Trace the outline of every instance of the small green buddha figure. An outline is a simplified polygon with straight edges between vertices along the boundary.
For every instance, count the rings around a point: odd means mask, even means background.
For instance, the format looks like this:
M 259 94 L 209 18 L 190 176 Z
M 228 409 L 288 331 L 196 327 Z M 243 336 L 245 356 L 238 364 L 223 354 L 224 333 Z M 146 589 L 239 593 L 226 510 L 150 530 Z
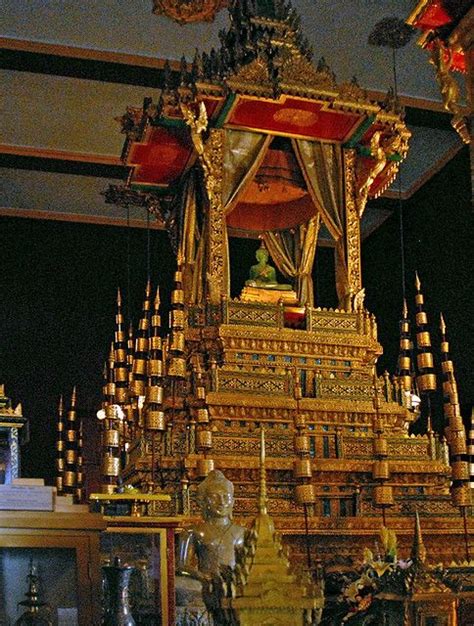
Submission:
M 269 254 L 262 240 L 260 247 L 257 249 L 256 254 L 257 264 L 250 267 L 249 278 L 245 283 L 246 286 L 260 288 L 276 290 L 289 291 L 293 289 L 291 285 L 287 284 L 281 284 L 277 282 L 276 271 L 274 267 L 268 264 Z

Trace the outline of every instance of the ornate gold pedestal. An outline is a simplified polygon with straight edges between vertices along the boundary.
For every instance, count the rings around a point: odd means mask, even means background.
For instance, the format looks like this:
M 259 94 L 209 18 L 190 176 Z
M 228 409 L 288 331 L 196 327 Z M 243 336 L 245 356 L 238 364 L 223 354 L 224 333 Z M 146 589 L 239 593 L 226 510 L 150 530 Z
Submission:
M 296 292 L 288 290 L 282 290 L 261 288 L 245 286 L 241 293 L 240 300 L 243 302 L 250 302 L 271 303 L 276 304 L 281 303 L 285 305 L 297 305 L 298 303 Z

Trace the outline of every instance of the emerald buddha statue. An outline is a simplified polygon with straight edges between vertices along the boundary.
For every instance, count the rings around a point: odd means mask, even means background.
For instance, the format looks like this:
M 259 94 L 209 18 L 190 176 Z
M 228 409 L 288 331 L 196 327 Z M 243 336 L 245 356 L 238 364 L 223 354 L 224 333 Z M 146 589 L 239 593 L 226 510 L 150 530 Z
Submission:
M 292 291 L 292 286 L 288 284 L 284 284 L 278 283 L 276 276 L 276 269 L 268 263 L 269 255 L 267 250 L 262 240 L 260 247 L 257 249 L 256 254 L 257 264 L 251 266 L 249 274 L 249 278 L 244 284 L 249 287 L 268 289 L 282 291 Z

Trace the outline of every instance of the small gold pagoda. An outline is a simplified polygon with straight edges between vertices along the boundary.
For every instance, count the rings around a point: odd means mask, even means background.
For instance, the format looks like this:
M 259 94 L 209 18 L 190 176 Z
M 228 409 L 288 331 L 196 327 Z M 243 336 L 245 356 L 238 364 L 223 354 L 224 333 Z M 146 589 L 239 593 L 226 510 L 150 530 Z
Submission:
M 114 345 L 116 367 L 110 366 L 105 405 L 119 407 L 125 415 L 121 437 L 127 448 L 127 462 L 120 472 L 124 481 L 137 485 L 155 484 L 171 495 L 171 501 L 159 503 L 157 513 L 196 515 L 194 496 L 197 484 L 213 467 L 222 470 L 235 486 L 235 514 L 243 524 L 254 517 L 259 480 L 259 431 L 264 426 L 267 436 L 267 507 L 278 531 L 301 559 L 308 549 L 328 564 L 336 558 L 351 561 L 377 537 L 384 516 L 408 553 L 412 516 L 416 508 L 423 518 L 433 556 L 444 563 L 468 551 L 472 525 L 468 465 L 460 442 L 465 435 L 452 382 L 446 385 L 447 442 L 433 430 L 430 418 L 416 437 L 409 429 L 420 416 L 416 390 L 426 404 L 437 387 L 429 329 L 420 286 L 416 298 L 416 364 L 406 310 L 402 323 L 399 366 L 396 378 L 375 375 L 375 364 L 383 349 L 377 339 L 377 320 L 365 309 L 361 270 L 360 222 L 368 198 L 378 196 L 392 180 L 408 149 L 409 132 L 392 97 L 381 103 L 371 101 L 356 80 L 339 85 L 325 59 L 314 65 L 296 13 L 280 1 L 230 2 L 230 28 L 221 34 L 222 48 L 197 55 L 191 64 L 183 60 L 178 74 L 165 67 L 163 87 L 156 102 L 147 98 L 142 109 L 128 109 L 121 121 L 128 137 L 122 155 L 131 172 L 126 187 L 109 189 L 108 199 L 117 201 L 121 193 L 149 208 L 168 229 L 177 258 L 168 334 L 159 329 L 159 311 L 151 312 L 149 288 L 135 340 Z M 297 303 L 290 306 L 281 298 L 246 298 L 230 298 L 229 234 L 262 239 L 272 260 L 296 293 Z M 334 247 L 338 308 L 321 309 L 313 289 L 312 271 L 317 245 L 323 238 Z M 114 391 L 127 371 L 128 387 L 121 386 L 120 397 Z
M 283 551 L 280 539 L 276 535 L 273 521 L 266 508 L 265 443 L 263 427 L 261 431 L 260 480 L 260 490 L 258 502 L 258 513 L 248 534 L 228 588 L 232 597 L 224 598 L 221 603 L 224 609 L 232 613 L 236 623 L 242 626 L 252 626 L 262 624 L 278 626 L 315 624 L 319 623 L 324 602 L 324 594 L 320 584 L 315 584 L 311 578 L 311 572 L 307 571 L 298 580 L 296 575 L 290 572 L 290 565 Z

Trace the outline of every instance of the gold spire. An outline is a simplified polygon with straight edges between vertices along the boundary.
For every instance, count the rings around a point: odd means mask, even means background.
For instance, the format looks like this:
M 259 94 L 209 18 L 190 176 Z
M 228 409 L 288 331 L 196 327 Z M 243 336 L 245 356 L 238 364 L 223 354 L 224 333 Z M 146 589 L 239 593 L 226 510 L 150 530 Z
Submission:
M 184 357 L 185 345 L 185 334 L 184 336 L 185 320 L 184 293 L 182 286 L 182 266 L 181 259 L 178 257 L 178 263 L 174 278 L 174 285 L 171 296 L 170 327 L 169 357 L 168 374 L 169 376 L 177 379 L 181 379 L 185 378 L 186 372 L 186 361 Z
M 260 481 L 259 500 L 258 509 L 260 515 L 267 515 L 267 496 L 266 479 L 265 456 L 265 430 L 263 426 L 261 427 L 260 448 Z
M 441 367 L 443 379 L 443 391 L 444 413 L 446 423 L 446 438 L 448 442 L 452 475 L 451 495 L 453 504 L 463 509 L 471 504 L 471 495 L 469 483 L 469 463 L 464 459 L 467 452 L 466 435 L 459 404 L 458 393 L 453 363 L 449 353 L 449 344 L 446 334 L 446 325 L 442 314 L 440 319 L 441 341 Z
M 421 284 L 418 273 L 419 272 L 415 271 L 415 285 L 417 292 L 420 292 L 421 290 Z
M 62 479 L 63 492 L 74 496 L 77 483 L 77 432 L 76 413 L 77 391 L 76 386 L 74 386 L 71 397 L 70 405 L 68 410 L 65 427 L 65 447 L 64 458 L 65 462 L 64 471 Z
M 161 321 L 159 310 L 160 305 L 159 290 L 158 288 L 153 303 L 153 312 L 151 318 L 150 333 L 148 341 L 147 377 L 146 398 L 145 428 L 150 431 L 164 431 L 166 428 L 165 417 L 162 405 L 163 403 L 163 371 L 162 354 Z
M 66 447 L 65 439 L 63 413 L 63 396 L 61 395 L 59 400 L 57 424 L 56 459 L 56 470 L 57 468 L 56 484 L 58 496 L 63 494 L 63 479 L 65 467 L 65 445 Z
M 81 503 L 83 500 L 84 474 L 83 471 L 83 422 L 82 418 L 79 422 L 78 430 L 77 451 L 76 478 L 76 488 L 74 494 L 74 501 L 77 503 Z
M 77 396 L 77 389 L 75 385 L 73 388 L 71 400 L 71 406 L 70 410 L 75 412 L 76 408 Z
M 445 335 L 446 333 L 446 326 L 443 314 L 441 312 L 440 314 L 440 328 L 442 335 Z
M 406 299 L 403 299 L 403 305 L 402 318 L 400 321 L 400 335 L 399 352 L 397 368 L 397 378 L 402 391 L 411 392 L 413 384 L 412 375 L 412 368 L 411 355 L 412 345 L 410 329 L 410 322 L 408 316 L 408 311 Z M 399 399 L 403 402 L 403 398 Z
M 146 362 L 148 358 L 148 353 L 149 345 L 148 336 L 150 321 L 151 299 L 151 286 L 150 279 L 148 279 L 145 291 L 145 297 L 143 302 L 142 313 L 135 339 L 135 350 L 132 371 L 133 371 L 132 392 L 135 397 L 145 396 L 146 376 Z
M 194 366 L 195 378 L 195 397 L 194 406 L 191 414 L 191 418 L 189 430 L 189 444 L 188 448 L 192 454 L 194 451 L 202 453 L 202 457 L 197 460 L 197 472 L 198 476 L 203 477 L 207 476 L 214 468 L 214 460 L 208 456 L 208 448 L 205 444 L 212 443 L 212 432 L 210 429 L 210 418 L 207 403 L 206 389 L 201 369 L 201 365 L 198 359 Z
M 415 294 L 416 310 L 416 320 L 417 330 L 416 334 L 417 352 L 417 364 L 418 372 L 417 381 L 418 387 L 421 393 L 426 394 L 437 389 L 433 357 L 431 350 L 431 339 L 428 326 L 428 318 L 424 308 L 424 298 L 421 292 L 421 283 L 417 272 L 416 274 L 415 283 L 417 293 Z
M 127 358 L 127 348 L 126 337 L 124 329 L 124 317 L 122 311 L 122 301 L 120 289 L 118 287 L 117 294 L 117 308 L 115 329 L 114 338 L 114 371 L 115 399 L 118 404 L 124 406 L 128 399 L 128 381 Z
M 268 617 L 278 615 L 278 623 L 319 623 L 310 619 L 323 607 L 324 599 L 321 588 L 312 582 L 306 572 L 300 571 L 298 576 L 294 573 L 290 573 L 290 565 L 275 530 L 273 519 L 267 512 L 265 456 L 265 431 L 262 426 L 260 436 L 260 487 L 258 499 L 258 513 L 253 523 L 251 531 L 246 535 L 243 548 L 237 555 L 237 565 L 232 572 L 233 583 L 230 587 L 233 597 L 220 600 L 222 607 L 231 610 L 239 623 L 253 625 L 261 624 Z
M 425 563 L 426 559 L 426 549 L 423 540 L 419 515 L 418 510 L 415 513 L 414 536 L 411 553 L 411 557 L 412 561 L 416 564 Z
M 310 454 L 311 446 L 311 442 L 307 427 L 305 415 L 300 412 L 300 401 L 302 397 L 302 390 L 297 370 L 295 368 L 293 372 L 294 386 L 294 395 L 296 403 L 296 410 L 294 416 L 294 424 L 295 430 L 294 443 L 294 447 L 296 458 L 293 464 L 293 472 L 295 477 L 299 482 L 295 488 L 295 495 L 297 503 L 304 507 L 305 515 L 314 513 L 314 504 L 316 499 L 315 488 L 311 481 L 312 477 L 312 467 Z

